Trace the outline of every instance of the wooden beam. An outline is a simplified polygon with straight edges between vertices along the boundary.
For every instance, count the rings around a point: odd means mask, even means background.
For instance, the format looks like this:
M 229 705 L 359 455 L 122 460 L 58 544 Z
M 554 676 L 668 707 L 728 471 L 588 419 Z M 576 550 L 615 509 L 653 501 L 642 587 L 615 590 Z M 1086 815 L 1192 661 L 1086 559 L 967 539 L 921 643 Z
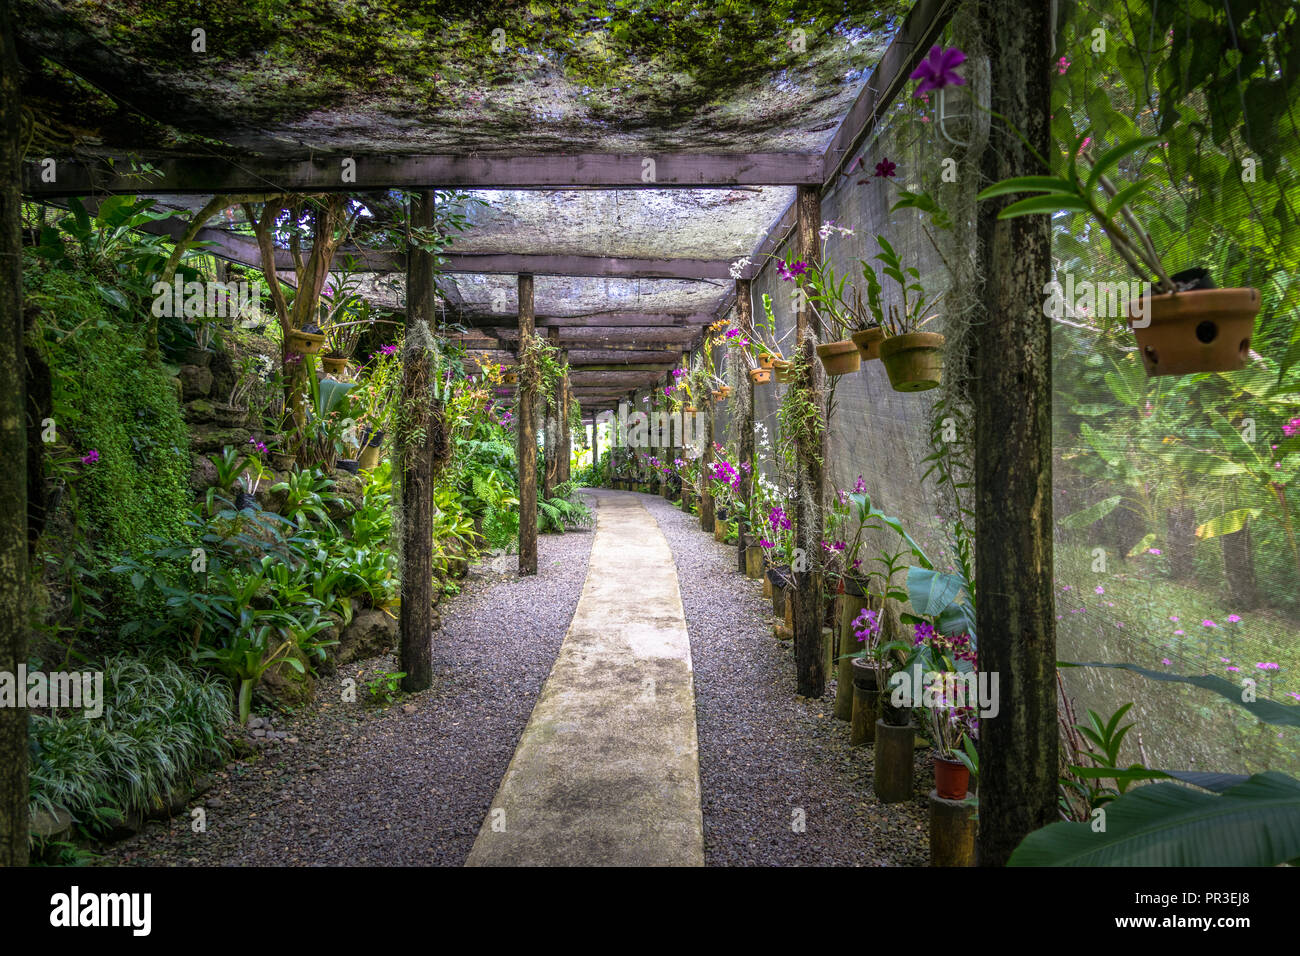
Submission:
M 536 327 L 611 328 L 631 326 L 637 327 L 644 326 L 694 328 L 711 324 L 717 317 L 714 312 L 599 312 L 583 315 L 559 316 L 537 316 Z M 507 317 L 499 315 L 465 312 L 459 317 L 462 323 L 469 327 L 490 327 L 500 325 Z
M 154 160 L 159 175 L 144 183 L 140 177 L 103 164 L 62 158 L 56 164 L 56 182 L 42 182 L 41 167 L 35 163 L 23 164 L 23 193 L 37 198 L 115 194 L 152 195 L 234 192 L 275 194 L 398 189 L 474 188 L 542 189 L 592 187 L 643 189 L 820 184 L 823 180 L 821 153 L 715 153 L 671 152 L 626 154 L 597 153 L 530 155 L 433 155 L 333 156 L 297 161 L 278 161 L 245 156 L 232 160 L 199 157 Z M 355 177 L 343 181 L 345 159 L 355 162 Z
M 660 259 L 574 255 L 506 253 L 449 253 L 444 256 L 445 262 L 443 271 L 452 274 L 513 274 L 526 269 L 537 275 L 588 277 L 707 279 L 725 279 L 729 277 L 730 263 L 726 261 L 688 258 Z
M 680 362 L 683 352 L 678 351 L 598 349 L 574 349 L 567 354 L 570 365 L 576 368 L 585 367 L 600 369 L 626 368 L 647 370 L 664 366 L 674 366 Z M 515 353 L 502 349 L 469 348 L 465 352 L 471 360 L 477 358 L 505 365 L 515 365 Z
M 823 595 L 821 548 L 823 521 L 823 473 L 826 445 L 825 427 L 821 427 L 816 436 L 804 434 L 780 436 L 785 441 L 794 440 L 796 445 L 796 495 L 794 528 L 796 549 L 803 550 L 807 571 L 795 575 L 794 635 L 798 694 L 814 699 L 821 698 L 825 688 L 825 658 L 822 641 Z M 815 355 L 816 331 L 807 297 L 801 297 L 796 317 L 796 345 L 803 369 L 790 387 L 803 392 L 806 399 L 818 403 L 824 414 L 819 363 Z M 798 253 L 801 260 L 811 264 L 819 262 L 820 190 L 815 187 L 800 187 L 796 201 L 798 209 Z
M 400 615 L 399 619 L 401 686 L 405 692 L 425 691 L 432 682 L 432 602 L 433 522 L 432 498 L 435 421 L 425 425 L 426 440 L 400 448 L 400 478 L 403 519 L 401 523 L 402 566 Z M 408 302 L 408 324 L 414 329 L 424 326 L 420 334 L 408 334 L 402 358 L 402 404 L 419 408 L 421 416 L 432 417 L 429 383 L 433 358 L 428 343 L 434 317 L 434 256 L 412 245 L 407 282 Z M 413 227 L 431 228 L 434 221 L 434 193 L 426 190 L 412 196 L 410 216 Z
M 916 0 L 906 18 L 835 133 L 825 153 L 823 184 L 832 185 L 865 136 L 873 129 L 882 110 L 889 105 L 908 80 L 909 75 L 935 42 L 957 6 L 956 0 Z
M 537 395 L 532 385 L 518 389 L 516 415 L 517 427 L 517 464 L 519 475 L 519 547 L 518 572 L 521 576 L 537 574 L 537 532 L 536 413 Z M 518 278 L 518 342 L 521 350 L 526 347 L 534 333 L 534 281 L 532 275 L 522 274 Z
M 650 326 L 612 328 L 559 328 L 558 342 L 568 347 L 579 347 L 578 342 L 590 348 L 613 348 L 620 344 L 634 346 L 638 351 L 646 348 L 648 342 L 666 345 L 679 345 L 693 343 L 700 335 L 700 329 Z M 517 329 L 502 327 L 492 327 L 481 330 L 499 341 L 508 342 L 517 341 L 519 334 Z

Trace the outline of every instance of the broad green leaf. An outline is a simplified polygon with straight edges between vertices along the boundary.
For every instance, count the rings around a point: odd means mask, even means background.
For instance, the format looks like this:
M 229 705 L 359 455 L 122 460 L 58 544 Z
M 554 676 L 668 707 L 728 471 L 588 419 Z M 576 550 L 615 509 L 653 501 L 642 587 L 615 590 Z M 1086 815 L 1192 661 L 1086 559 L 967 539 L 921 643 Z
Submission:
M 1240 508 L 1220 515 L 1198 526 L 1196 530 L 1197 539 L 1208 539 L 1240 531 L 1248 521 L 1258 517 L 1262 513 L 1262 509 L 1256 508 Z
M 1012 204 L 1001 211 L 998 216 L 1000 220 L 1035 214 L 1054 214 L 1064 211 L 1091 212 L 1091 208 L 1085 200 L 1074 195 L 1050 194 L 1022 200 Z
M 915 612 L 919 615 L 930 617 L 939 615 L 952 604 L 965 584 L 960 576 L 910 565 L 907 575 L 907 588 L 910 602 Z
M 1142 149 L 1160 142 L 1160 137 L 1147 136 L 1123 142 L 1106 150 L 1100 155 L 1090 171 L 1085 185 L 1087 190 L 1091 191 L 1096 185 L 1101 176 L 1105 174 L 1125 157 Z
M 1276 771 L 1257 774 L 1216 796 L 1171 783 L 1157 783 L 1137 788 L 1105 805 L 1106 830 L 1095 833 L 1089 823 L 1056 823 L 1029 834 L 1011 856 L 1010 866 L 1275 866 L 1300 856 L 1300 782 Z
M 1067 180 L 1061 177 L 1039 176 L 1024 176 L 1009 178 L 996 183 L 980 192 L 977 197 L 978 202 L 995 196 L 1024 192 L 1041 192 L 1078 195 L 1077 189 Z
M 1216 693 L 1250 712 L 1256 719 L 1270 724 L 1300 728 L 1300 705 L 1288 705 L 1262 698 L 1250 702 L 1242 701 L 1243 688 L 1215 675 L 1187 676 L 1152 670 L 1124 662 L 1116 663 L 1094 662 L 1083 663 L 1059 661 L 1058 667 L 1099 667 L 1132 671 L 1153 680 L 1191 685 Z
M 1070 530 L 1078 530 L 1086 528 L 1112 512 L 1120 503 L 1123 495 L 1115 495 L 1102 500 L 1081 510 L 1061 518 L 1057 522 L 1059 527 Z

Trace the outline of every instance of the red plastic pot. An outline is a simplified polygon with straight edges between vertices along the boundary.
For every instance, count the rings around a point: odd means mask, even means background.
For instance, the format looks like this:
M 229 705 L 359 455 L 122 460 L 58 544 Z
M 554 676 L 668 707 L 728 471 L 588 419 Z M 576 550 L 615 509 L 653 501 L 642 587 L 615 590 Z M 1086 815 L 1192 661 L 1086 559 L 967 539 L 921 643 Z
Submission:
M 959 760 L 935 756 L 934 762 L 935 787 L 939 797 L 951 800 L 960 800 L 966 797 L 969 786 L 969 769 Z

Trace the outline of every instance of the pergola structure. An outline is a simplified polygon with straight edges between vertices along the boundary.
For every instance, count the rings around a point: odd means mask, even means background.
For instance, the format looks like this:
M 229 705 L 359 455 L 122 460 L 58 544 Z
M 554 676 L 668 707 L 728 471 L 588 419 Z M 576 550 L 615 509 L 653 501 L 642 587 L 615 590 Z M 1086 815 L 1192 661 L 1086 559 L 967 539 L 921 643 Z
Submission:
M 874 9 L 839 3 L 779 3 L 738 18 L 724 11 L 612 13 L 598 18 L 534 3 L 518 11 L 470 12 L 453 24 L 391 2 L 336 24 L 348 45 L 316 26 L 242 22 L 214 13 L 209 22 L 145 19 L 127 2 L 80 4 L 16 0 L 13 13 L 22 76 L 21 194 L 37 201 L 143 193 L 193 210 L 209 196 L 412 190 L 421 216 L 428 216 L 434 189 L 462 189 L 486 198 L 436 277 L 430 255 L 398 249 L 353 250 L 379 296 L 385 288 L 409 314 L 434 316 L 436 295 L 470 331 L 456 335 L 473 354 L 509 364 L 530 335 L 544 334 L 568 353 L 571 393 L 592 416 L 661 382 L 702 340 L 704 328 L 736 308 L 739 323 L 750 322 L 749 280 L 792 238 L 802 258 L 817 257 L 821 192 L 853 171 L 850 160 L 951 15 L 956 0 L 881 3 Z M 536 572 L 535 465 L 534 395 L 520 395 L 521 573 Z M 801 693 L 820 693 L 820 580 L 808 574 L 796 603 Z M 815 550 L 822 536 L 820 509 L 803 504 L 822 497 L 821 449 L 800 449 L 798 542 Z M 197 235 L 217 256 L 255 267 L 263 265 L 257 243 L 234 224 L 206 224 Z M 1026 534 L 981 541 L 981 572 L 999 567 L 998 539 L 1015 548 Z M 403 608 L 429 606 L 425 582 L 403 582 Z M 800 345 L 810 356 L 817 335 L 804 309 L 798 323 Z M 1040 408 L 1046 395 L 1009 396 L 1008 405 Z M 1021 467 L 1036 465 L 1042 448 L 1024 444 Z M 157 223 L 178 239 L 182 220 Z M 403 615 L 417 640 L 422 618 Z M 990 622 L 982 632 L 994 637 L 1004 622 Z M 992 596 L 979 613 L 1000 613 Z M 407 275 L 404 291 L 384 279 Z M 815 389 L 814 376 L 795 387 Z

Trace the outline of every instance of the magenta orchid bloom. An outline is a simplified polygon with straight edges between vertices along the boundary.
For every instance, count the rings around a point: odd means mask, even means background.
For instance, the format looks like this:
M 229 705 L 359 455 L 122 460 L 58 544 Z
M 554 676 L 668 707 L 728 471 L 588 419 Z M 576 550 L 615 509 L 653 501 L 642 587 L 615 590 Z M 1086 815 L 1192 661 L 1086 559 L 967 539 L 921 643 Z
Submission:
M 910 75 L 910 79 L 922 80 L 913 95 L 918 97 L 932 89 L 941 89 L 949 85 L 959 86 L 965 84 L 965 80 L 954 70 L 966 60 L 965 54 L 957 47 L 942 48 L 936 44 L 931 49 L 928 55 Z

